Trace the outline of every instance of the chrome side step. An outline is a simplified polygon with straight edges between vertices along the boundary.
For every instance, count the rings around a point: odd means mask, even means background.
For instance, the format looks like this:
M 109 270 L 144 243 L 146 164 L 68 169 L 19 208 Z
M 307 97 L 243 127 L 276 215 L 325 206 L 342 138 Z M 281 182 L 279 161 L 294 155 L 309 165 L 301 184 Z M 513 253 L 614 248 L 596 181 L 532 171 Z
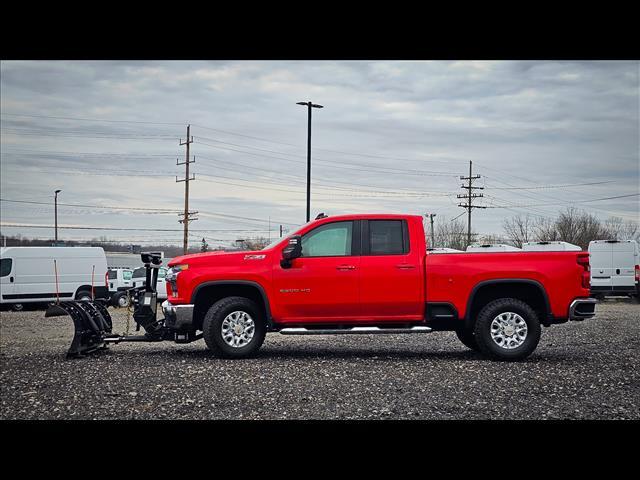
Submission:
M 431 327 L 421 326 L 416 326 L 409 328 L 390 328 L 368 327 L 356 327 L 337 329 L 318 329 L 296 328 L 284 328 L 278 331 L 284 335 L 328 335 L 351 334 L 400 334 L 423 333 L 428 333 L 432 331 Z

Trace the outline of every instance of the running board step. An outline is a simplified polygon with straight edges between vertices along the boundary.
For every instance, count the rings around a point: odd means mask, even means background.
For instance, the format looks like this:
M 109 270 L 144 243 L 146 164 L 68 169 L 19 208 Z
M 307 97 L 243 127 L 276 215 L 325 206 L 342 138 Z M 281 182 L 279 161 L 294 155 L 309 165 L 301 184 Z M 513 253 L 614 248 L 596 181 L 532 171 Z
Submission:
M 278 332 L 284 335 L 325 335 L 348 334 L 401 334 L 424 333 L 428 333 L 432 331 L 431 327 L 421 326 L 416 326 L 409 328 L 390 328 L 368 327 L 357 327 L 337 329 L 318 329 L 296 328 L 283 328 Z

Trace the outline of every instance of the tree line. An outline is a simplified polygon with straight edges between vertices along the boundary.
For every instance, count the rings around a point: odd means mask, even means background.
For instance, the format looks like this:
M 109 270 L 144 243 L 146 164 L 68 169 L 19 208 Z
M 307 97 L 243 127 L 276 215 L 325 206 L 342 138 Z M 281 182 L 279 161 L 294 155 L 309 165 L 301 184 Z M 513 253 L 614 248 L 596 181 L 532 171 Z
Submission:
M 640 226 L 637 222 L 625 221 L 619 217 L 610 217 L 606 220 L 602 221 L 592 214 L 574 207 L 568 207 L 555 218 L 539 217 L 533 217 L 529 215 L 519 215 L 508 218 L 503 221 L 503 235 L 481 235 L 472 231 L 472 243 L 502 243 L 521 248 L 524 243 L 538 241 L 564 241 L 579 246 L 584 250 L 588 249 L 589 242 L 593 240 L 635 240 L 640 242 Z M 467 236 L 467 226 L 463 220 L 448 221 L 443 218 L 434 229 L 434 237 L 433 246 L 465 250 L 468 245 Z M 431 244 L 431 232 L 427 228 L 427 242 Z

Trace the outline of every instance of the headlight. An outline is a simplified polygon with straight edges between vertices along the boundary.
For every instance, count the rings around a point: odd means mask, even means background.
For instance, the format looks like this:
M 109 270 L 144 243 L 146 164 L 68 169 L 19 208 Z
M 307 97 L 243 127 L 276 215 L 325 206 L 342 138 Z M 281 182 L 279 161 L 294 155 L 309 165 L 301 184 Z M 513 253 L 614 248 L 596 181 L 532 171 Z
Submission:
M 176 280 L 178 274 L 182 271 L 188 269 L 188 265 L 186 264 L 182 264 L 184 265 L 177 265 L 170 268 L 167 272 L 166 277 L 165 276 L 166 281 L 175 281 L 175 278 Z

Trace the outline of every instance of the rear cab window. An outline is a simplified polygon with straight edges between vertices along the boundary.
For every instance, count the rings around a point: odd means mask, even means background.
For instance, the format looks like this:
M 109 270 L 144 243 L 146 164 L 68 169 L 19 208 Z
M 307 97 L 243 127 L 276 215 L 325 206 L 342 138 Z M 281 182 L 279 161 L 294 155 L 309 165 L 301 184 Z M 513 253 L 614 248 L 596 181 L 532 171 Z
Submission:
M 364 236 L 365 241 L 363 250 L 365 255 L 400 255 L 409 253 L 409 245 L 408 230 L 406 221 L 402 220 L 369 220 L 365 229 L 369 231 Z

